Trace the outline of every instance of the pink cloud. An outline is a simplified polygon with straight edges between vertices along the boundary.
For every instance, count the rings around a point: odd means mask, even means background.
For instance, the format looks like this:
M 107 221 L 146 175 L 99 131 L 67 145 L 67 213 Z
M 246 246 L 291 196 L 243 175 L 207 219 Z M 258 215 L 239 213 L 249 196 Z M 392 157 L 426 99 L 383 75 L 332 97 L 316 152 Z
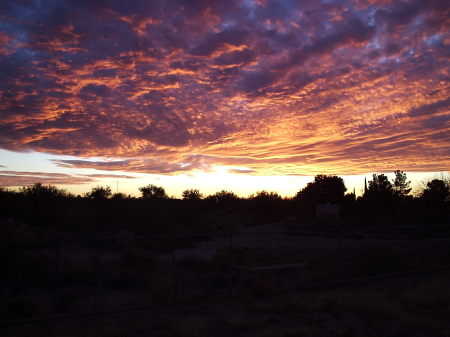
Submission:
M 40 7 L 31 2 L 10 2 L 5 6 L 0 35 L 0 72 L 0 148 L 19 151 L 30 149 L 49 153 L 112 158 L 106 162 L 83 160 L 57 162 L 63 166 L 152 173 L 173 174 L 195 170 L 209 170 L 216 165 L 241 165 L 248 168 L 248 174 L 361 173 L 390 166 L 407 170 L 446 170 L 450 164 L 449 150 L 450 118 L 448 107 L 448 5 L 443 1 L 342 1 L 338 3 L 315 1 L 292 2 L 264 1 L 242 2 L 238 1 L 190 2 L 181 1 L 157 2 L 137 1 L 132 8 L 117 2 L 64 2 Z

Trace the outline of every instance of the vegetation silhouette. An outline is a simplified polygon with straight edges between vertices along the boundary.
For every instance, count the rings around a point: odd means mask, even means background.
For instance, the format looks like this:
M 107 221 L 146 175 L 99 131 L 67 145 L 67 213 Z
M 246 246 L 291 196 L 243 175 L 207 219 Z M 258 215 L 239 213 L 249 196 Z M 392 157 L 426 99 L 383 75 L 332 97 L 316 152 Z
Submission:
M 411 192 L 411 186 L 410 188 L 411 181 L 408 181 L 406 175 L 407 174 L 402 171 L 398 170 L 394 172 L 395 174 L 395 178 L 392 185 L 393 190 L 394 194 L 397 198 L 404 199 L 408 197 L 410 192 Z
M 50 185 L 44 185 L 41 183 L 36 183 L 31 186 L 24 186 L 19 189 L 19 193 L 28 198 L 41 199 L 53 199 L 70 197 L 74 196 L 70 194 L 70 193 L 63 189 L 60 189 L 54 186 Z
M 222 207 L 226 207 L 234 205 L 238 202 L 240 198 L 234 193 L 235 192 L 224 190 L 222 190 L 206 197 L 206 200 L 210 202 L 214 202 L 217 206 Z
M 185 200 L 199 200 L 203 198 L 203 196 L 201 192 L 197 189 L 186 189 L 188 190 L 184 190 L 182 194 L 182 199 Z
M 342 178 L 337 176 L 329 175 L 317 175 L 312 182 L 308 183 L 305 187 L 298 192 L 294 198 L 298 202 L 300 211 L 303 217 L 307 219 L 312 219 L 315 215 L 315 207 L 317 204 L 328 203 L 339 204 L 343 201 L 345 193 L 347 189 Z
M 233 191 L 221 190 L 204 198 L 199 189 L 188 189 L 183 192 L 182 199 L 169 198 L 163 187 L 150 184 L 139 188 L 142 197 L 133 197 L 120 193 L 112 194 L 110 187 L 97 186 L 83 196 L 76 196 L 65 190 L 54 186 L 39 183 L 14 190 L 0 188 L 0 219 L 11 219 L 15 222 L 29 224 L 38 236 L 54 235 L 58 233 L 82 235 L 110 234 L 126 230 L 138 234 L 211 231 L 232 227 L 239 223 L 254 224 L 289 222 L 307 226 L 315 224 L 315 205 L 325 203 L 340 204 L 340 224 L 344 226 L 361 226 L 399 224 L 428 224 L 449 222 L 449 181 L 445 178 L 435 178 L 424 183 L 421 190 L 412 196 L 410 182 L 403 171 L 394 171 L 395 177 L 391 182 L 385 174 L 374 174 L 364 195 L 357 198 L 354 193 L 346 193 L 346 187 L 341 177 L 330 175 L 318 175 L 292 198 L 282 198 L 277 192 L 261 190 L 245 198 L 238 197 Z
M 393 207 L 394 195 L 394 191 L 391 183 L 386 175 L 382 174 L 373 174 L 372 179 L 368 183 L 368 187 L 363 197 L 367 203 L 368 207 L 373 211 L 384 212 L 390 211 Z
M 449 181 L 446 181 L 442 179 L 434 179 L 426 183 L 426 186 L 421 193 L 420 197 L 423 202 L 428 205 L 439 207 L 444 206 L 449 203 L 450 196 L 449 195 L 450 185 Z
M 143 187 L 138 188 L 142 195 L 142 198 L 147 199 L 168 199 L 168 195 L 166 193 L 164 188 L 162 187 L 151 184 L 148 185 Z
M 100 200 L 103 199 L 107 199 L 111 197 L 112 195 L 112 191 L 110 187 L 108 186 L 105 187 L 101 186 L 95 186 L 97 187 L 93 187 L 91 191 L 86 194 L 86 197 L 92 199 Z
M 198 189 L 183 190 L 182 199 L 169 198 L 163 188 L 152 184 L 139 188 L 140 198 L 118 193 L 112 194 L 110 187 L 97 186 L 81 197 L 54 186 L 39 183 L 14 190 L 0 188 L 0 240 L 11 240 L 1 246 L 7 254 L 0 255 L 1 271 L 0 280 L 6 280 L 4 310 L 8 318 L 38 317 L 51 306 L 46 303 L 40 307 L 40 298 L 53 298 L 42 294 L 52 294 L 57 286 L 54 307 L 60 313 L 78 313 L 79 308 L 89 307 L 88 297 L 99 289 L 100 308 L 113 305 L 117 297 L 131 304 L 139 296 L 153 303 L 167 303 L 179 298 L 203 298 L 214 293 L 229 293 L 229 287 L 258 296 L 272 295 L 284 289 L 283 281 L 298 283 L 298 273 L 312 282 L 336 281 L 336 277 L 364 277 L 408 270 L 412 260 L 424 263 L 415 256 L 425 256 L 423 247 L 414 255 L 417 249 L 416 244 L 401 254 L 395 245 L 384 245 L 384 241 L 376 237 L 368 241 L 369 247 L 355 247 L 354 243 L 342 251 L 342 236 L 333 248 L 314 248 L 310 251 L 297 241 L 290 251 L 272 231 L 259 238 L 262 247 L 249 248 L 252 236 L 239 243 L 234 233 L 247 227 L 270 224 L 270 230 L 280 225 L 280 231 L 284 231 L 291 226 L 311 227 L 321 223 L 315 218 L 314 209 L 317 204 L 330 203 L 339 205 L 341 218 L 336 225 L 344 227 L 375 227 L 368 230 L 342 231 L 356 235 L 366 232 L 387 235 L 400 233 L 398 227 L 385 229 L 386 225 L 442 224 L 449 223 L 449 180 L 435 178 L 425 183 L 419 193 L 412 195 L 410 184 L 404 171 L 396 171 L 392 182 L 383 174 L 374 174 L 364 195 L 357 198 L 355 193 L 348 193 L 342 177 L 330 175 L 318 175 L 292 198 L 283 198 L 277 192 L 261 190 L 243 199 L 230 190 L 221 190 L 204 198 Z M 302 262 L 301 273 L 295 272 L 295 279 L 290 279 L 289 270 L 275 271 L 269 276 L 252 273 L 255 277 L 240 273 L 231 284 L 229 271 L 236 260 L 263 266 L 293 257 L 292 262 Z M 213 249 L 199 249 L 200 254 L 217 254 L 210 260 L 183 253 L 200 241 L 219 238 L 226 244 Z M 440 238 L 445 231 L 444 226 L 430 226 L 431 235 Z M 331 236 L 341 231 L 327 229 L 323 233 L 327 236 L 316 241 L 329 244 Z M 435 258 L 435 241 L 426 260 L 426 264 Z M 15 248 L 7 252 L 7 246 L 17 244 L 26 249 Z M 156 234 L 165 235 L 150 239 L 142 236 Z M 296 240 L 291 231 L 285 238 Z M 182 233 L 202 233 L 184 237 Z M 181 289 L 187 290 L 182 296 L 177 297 Z M 409 226 L 407 235 L 415 237 Z M 33 286 L 26 289 L 23 280 Z M 448 254 L 446 249 L 442 258 L 447 260 Z M 32 297 L 34 290 L 40 297 Z M 316 240 L 307 235 L 306 240 Z M 35 248 L 42 243 L 41 250 Z

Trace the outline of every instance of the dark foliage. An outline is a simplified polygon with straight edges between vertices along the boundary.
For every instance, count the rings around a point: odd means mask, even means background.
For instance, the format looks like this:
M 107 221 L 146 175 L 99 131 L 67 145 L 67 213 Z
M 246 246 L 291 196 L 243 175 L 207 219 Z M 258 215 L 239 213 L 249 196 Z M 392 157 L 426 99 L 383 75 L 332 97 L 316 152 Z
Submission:
M 111 197 L 112 196 L 112 192 L 110 187 L 109 186 L 105 187 L 101 186 L 97 186 L 92 188 L 91 192 L 87 193 L 86 196 L 87 197 L 89 198 L 98 200 L 103 199 L 107 199 Z
M 199 200 L 203 198 L 203 196 L 201 192 L 197 189 L 188 189 L 183 191 L 182 196 L 183 200 Z
M 436 206 L 441 207 L 450 201 L 450 184 L 446 181 L 442 179 L 434 179 L 426 183 L 426 187 L 422 192 L 420 197 L 423 202 L 428 205 L 432 205 Z
M 28 198 L 39 199 L 45 199 L 45 200 L 61 198 L 72 197 L 72 195 L 65 190 L 61 189 L 51 185 L 42 185 L 41 183 L 37 183 L 31 186 L 24 186 L 19 189 L 19 193 Z
M 363 197 L 366 204 L 372 212 L 377 212 L 378 214 L 392 211 L 394 198 L 394 191 L 391 183 L 386 175 L 382 174 L 373 174 L 372 180 L 368 181 L 368 188 Z
M 346 189 L 342 177 L 319 175 L 292 199 L 282 198 L 275 192 L 260 191 L 244 200 L 231 191 L 223 190 L 203 198 L 199 190 L 193 189 L 186 190 L 183 194 L 184 200 L 170 199 L 162 187 L 151 185 L 140 188 L 143 198 L 134 198 L 120 193 L 112 194 L 109 187 L 94 187 L 91 192 L 82 197 L 76 197 L 64 190 L 39 184 L 23 187 L 16 191 L 0 188 L 0 220 L 11 225 L 1 225 L 0 235 L 2 239 L 27 237 L 44 238 L 56 235 L 96 235 L 113 234 L 125 230 L 137 235 L 144 235 L 168 233 L 210 232 L 220 230 L 226 230 L 240 224 L 247 226 L 281 222 L 310 225 L 314 217 L 315 205 L 319 203 L 338 203 L 340 207 L 340 222 L 353 226 L 383 224 L 397 224 L 408 225 L 428 223 L 445 223 L 449 221 L 449 183 L 444 179 L 434 179 L 426 183 L 421 193 L 416 197 L 410 196 L 409 182 L 402 171 L 397 171 L 393 185 L 384 174 L 374 175 L 364 196 L 356 199 L 354 194 L 344 194 Z
M 314 217 L 315 205 L 323 203 L 328 203 L 339 204 L 343 201 L 345 192 L 347 189 L 342 178 L 337 176 L 327 175 L 316 175 L 313 182 L 308 183 L 306 187 L 299 191 L 294 198 L 299 204 L 301 215 L 307 218 L 311 218 Z
M 394 195 L 401 200 L 404 200 L 409 194 L 411 192 L 410 181 L 408 181 L 406 175 L 407 174 L 402 171 L 398 170 L 394 172 L 395 174 L 395 178 L 393 181 L 392 186 Z
M 225 190 L 222 190 L 212 195 L 210 195 L 205 199 L 211 204 L 216 204 L 216 206 L 221 207 L 226 207 L 235 205 L 239 199 L 239 197 L 233 192 Z
M 159 186 L 156 186 L 152 184 L 142 187 L 138 188 L 142 195 L 142 198 L 147 199 L 168 199 L 168 195 L 166 193 L 164 188 Z
M 344 196 L 346 189 L 344 182 L 342 178 L 337 176 L 319 175 L 314 177 L 314 181 L 307 184 L 308 185 L 296 194 L 296 199 L 301 200 L 308 200 L 314 203 L 337 203 L 341 202 Z

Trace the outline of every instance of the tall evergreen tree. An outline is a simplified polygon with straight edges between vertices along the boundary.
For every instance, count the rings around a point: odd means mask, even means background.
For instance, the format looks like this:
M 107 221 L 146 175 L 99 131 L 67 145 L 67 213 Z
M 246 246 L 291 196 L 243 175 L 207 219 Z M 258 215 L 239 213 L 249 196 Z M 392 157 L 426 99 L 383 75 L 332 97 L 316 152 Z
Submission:
M 367 191 L 364 196 L 364 198 L 372 210 L 378 212 L 383 212 L 391 209 L 393 196 L 394 195 L 392 185 L 387 176 L 383 174 L 373 174 L 372 179 L 368 182 L 368 186 Z
M 368 182 L 369 186 L 368 185 L 368 190 L 367 192 L 371 194 L 384 195 L 391 195 L 393 191 L 393 188 L 387 176 L 383 174 L 373 174 L 372 180 Z
M 407 174 L 402 171 L 398 170 L 393 173 L 395 173 L 395 177 L 392 184 L 394 195 L 400 198 L 404 198 L 411 192 L 411 188 L 410 185 L 411 181 L 408 181 L 406 175 Z

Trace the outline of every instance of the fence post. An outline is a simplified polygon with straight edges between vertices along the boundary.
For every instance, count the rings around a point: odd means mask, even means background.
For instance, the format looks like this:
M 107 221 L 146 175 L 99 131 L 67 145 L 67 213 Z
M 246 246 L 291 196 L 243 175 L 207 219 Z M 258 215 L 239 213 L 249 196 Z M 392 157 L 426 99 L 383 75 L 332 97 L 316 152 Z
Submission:
M 229 259 L 230 257 L 229 265 L 230 281 L 229 288 L 230 286 L 229 292 L 230 290 L 230 296 L 234 295 L 233 294 L 233 235 L 232 230 L 230 230 L 229 241 Z
M 97 295 L 98 289 L 98 258 L 99 260 L 98 253 L 98 241 L 96 241 L 96 244 L 94 250 L 94 283 L 94 312 L 97 312 L 97 308 L 98 298 L 97 299 L 98 293 Z
M 343 241 L 342 226 L 340 223 L 338 226 L 337 241 L 338 239 L 338 260 L 339 270 L 337 274 L 338 276 L 338 281 L 342 281 L 345 278 L 343 274 L 344 267 L 343 264 Z
M 58 300 L 60 291 L 59 286 L 59 272 L 60 274 L 59 268 L 60 248 L 60 244 L 58 240 L 55 240 L 54 245 L 54 283 L 53 304 L 53 315 L 57 317 L 58 311 Z

